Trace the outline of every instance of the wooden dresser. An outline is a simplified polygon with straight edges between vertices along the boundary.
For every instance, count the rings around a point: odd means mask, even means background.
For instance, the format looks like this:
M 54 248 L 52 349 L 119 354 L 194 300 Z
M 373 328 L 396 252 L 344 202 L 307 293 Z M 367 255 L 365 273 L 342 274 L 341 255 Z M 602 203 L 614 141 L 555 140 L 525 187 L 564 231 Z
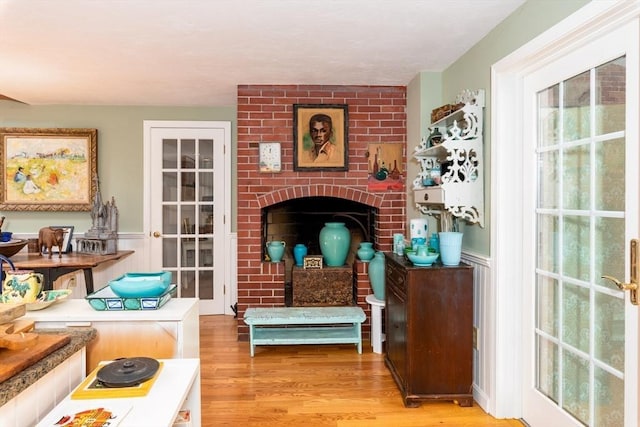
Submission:
M 392 374 L 401 393 L 406 407 L 417 407 L 424 400 L 456 400 L 460 406 L 471 406 L 473 402 L 472 388 L 473 304 L 473 267 L 465 264 L 454 267 L 447 267 L 437 264 L 430 267 L 414 267 L 411 262 L 402 257 L 387 252 L 386 257 L 386 350 L 385 361 Z

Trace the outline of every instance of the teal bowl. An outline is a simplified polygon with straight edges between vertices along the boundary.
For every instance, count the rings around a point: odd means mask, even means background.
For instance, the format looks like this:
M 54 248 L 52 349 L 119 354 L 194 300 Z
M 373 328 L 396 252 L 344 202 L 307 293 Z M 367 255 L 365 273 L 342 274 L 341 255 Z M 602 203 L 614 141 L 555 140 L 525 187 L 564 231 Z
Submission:
M 171 272 L 162 272 L 158 273 L 128 273 L 108 283 L 114 294 L 122 298 L 133 298 L 156 297 L 162 295 L 169 287 L 171 280 Z
M 408 252 L 406 255 L 412 263 L 416 266 L 420 266 L 421 267 L 426 266 L 430 266 L 439 258 L 439 253 L 433 253 L 431 252 L 426 255 L 419 255 L 414 252 Z

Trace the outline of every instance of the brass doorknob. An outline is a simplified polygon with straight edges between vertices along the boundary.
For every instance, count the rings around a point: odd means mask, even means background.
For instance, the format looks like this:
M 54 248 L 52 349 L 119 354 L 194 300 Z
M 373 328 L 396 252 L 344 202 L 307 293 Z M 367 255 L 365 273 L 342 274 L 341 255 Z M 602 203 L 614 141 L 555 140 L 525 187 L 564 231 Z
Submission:
M 636 239 L 632 239 L 630 242 L 630 283 L 625 283 L 612 276 L 604 275 L 600 276 L 604 279 L 612 281 L 621 291 L 630 291 L 630 300 L 633 305 L 638 305 L 639 301 L 638 292 L 639 292 L 640 274 L 640 252 L 639 248 L 640 244 L 640 240 Z
M 157 238 L 161 237 L 161 233 L 157 231 L 156 231 L 154 232 L 153 233 L 153 237 Z
M 614 277 L 606 275 L 603 275 L 602 278 L 605 279 L 612 281 L 618 288 L 618 289 L 622 291 L 629 290 L 637 290 L 638 288 L 638 284 L 636 283 L 624 283 L 620 281 Z

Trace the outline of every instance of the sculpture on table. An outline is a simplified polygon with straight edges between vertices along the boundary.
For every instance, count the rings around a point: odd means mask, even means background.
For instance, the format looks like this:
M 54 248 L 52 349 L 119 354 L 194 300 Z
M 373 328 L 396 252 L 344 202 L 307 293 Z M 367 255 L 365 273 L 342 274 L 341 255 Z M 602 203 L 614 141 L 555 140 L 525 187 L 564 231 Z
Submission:
M 46 227 L 39 229 L 38 241 L 38 245 L 39 251 L 42 255 L 43 249 L 46 249 L 48 254 L 48 258 L 52 258 L 52 247 L 57 245 L 58 249 L 58 257 L 61 258 L 62 256 L 64 239 L 65 237 L 65 230 L 61 228 Z
M 118 210 L 116 206 L 114 197 L 109 201 L 103 203 L 99 185 L 99 181 L 97 176 L 94 177 L 96 189 L 91 211 L 92 225 L 91 229 L 86 232 L 83 238 L 77 239 L 78 253 L 102 254 L 112 254 L 117 252 Z

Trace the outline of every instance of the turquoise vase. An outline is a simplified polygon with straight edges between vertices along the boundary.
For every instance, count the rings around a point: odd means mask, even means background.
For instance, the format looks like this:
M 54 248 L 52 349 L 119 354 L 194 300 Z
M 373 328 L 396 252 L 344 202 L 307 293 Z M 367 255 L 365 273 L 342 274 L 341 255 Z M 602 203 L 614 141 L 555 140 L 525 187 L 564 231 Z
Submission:
M 463 234 L 462 232 L 440 232 L 439 236 L 440 258 L 443 265 L 448 266 L 458 266 L 461 260 L 461 253 Z
M 327 222 L 320 232 L 319 237 L 320 249 L 326 265 L 335 267 L 344 265 L 350 248 L 351 235 L 349 230 L 345 227 L 345 223 L 339 222 Z
M 373 248 L 373 243 L 369 242 L 361 242 L 359 247 L 357 251 L 358 258 L 363 262 L 368 262 L 374 257 L 375 251 Z
M 285 247 L 286 245 L 284 241 L 272 241 L 267 243 L 267 252 L 272 263 L 273 262 L 280 262 L 283 258 Z
M 303 264 L 304 258 L 307 254 L 307 247 L 303 244 L 296 244 L 293 250 L 294 258 L 297 266 L 302 266 Z
M 368 273 L 370 284 L 376 299 L 384 301 L 385 299 L 385 256 L 383 252 L 377 251 L 373 258 L 369 263 L 368 268 Z
M 436 233 L 432 233 L 432 235 L 429 241 L 429 247 L 433 249 L 435 252 L 439 253 L 440 249 L 439 248 L 439 241 L 438 234 Z

